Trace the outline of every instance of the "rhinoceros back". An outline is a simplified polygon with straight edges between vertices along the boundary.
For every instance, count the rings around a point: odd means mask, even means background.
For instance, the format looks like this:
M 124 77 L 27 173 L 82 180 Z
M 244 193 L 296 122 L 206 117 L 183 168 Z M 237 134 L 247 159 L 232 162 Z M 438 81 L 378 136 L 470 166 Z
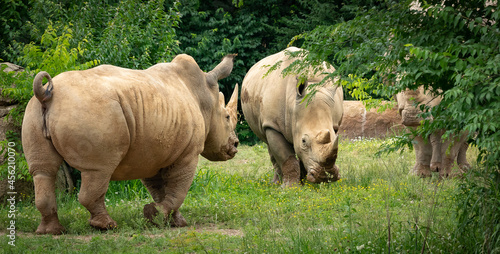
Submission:
M 151 70 L 132 70 L 111 66 L 101 66 L 84 71 L 66 72 L 54 78 L 54 94 L 48 105 L 48 125 L 54 146 L 69 164 L 77 168 L 91 168 L 90 161 L 109 161 L 109 163 L 118 163 L 112 160 L 122 161 L 111 178 L 115 180 L 135 179 L 144 177 L 150 169 L 153 176 L 154 171 L 175 161 L 188 148 L 201 151 L 203 143 L 204 133 L 203 117 L 196 106 L 196 102 L 189 89 L 184 86 L 182 80 L 175 71 L 160 74 L 171 77 L 172 82 L 167 81 Z M 141 172 L 133 171 L 138 168 L 142 168 Z
M 266 143 L 265 133 L 265 129 L 270 128 L 274 129 L 282 133 L 291 144 L 292 142 L 291 124 L 286 124 L 291 121 L 292 108 L 295 97 L 295 76 L 290 75 L 283 77 L 282 70 L 295 61 L 282 51 L 273 55 L 266 57 L 254 65 L 248 72 L 243 81 L 242 87 L 241 98 L 242 108 L 245 118 L 253 132 L 262 140 Z M 277 63 L 280 65 L 276 70 L 269 72 L 269 68 Z M 291 47 L 286 50 L 295 51 L 300 49 Z

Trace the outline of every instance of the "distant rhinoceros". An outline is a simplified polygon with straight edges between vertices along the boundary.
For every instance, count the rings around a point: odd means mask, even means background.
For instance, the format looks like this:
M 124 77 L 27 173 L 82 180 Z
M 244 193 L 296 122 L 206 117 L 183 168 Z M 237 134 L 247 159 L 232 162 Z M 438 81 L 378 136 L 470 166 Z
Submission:
M 467 171 L 470 167 L 466 157 L 466 153 L 468 146 L 466 140 L 467 136 L 466 132 L 459 135 L 453 135 L 443 141 L 442 136 L 445 130 L 438 130 L 431 134 L 429 138 L 425 138 L 421 136 L 414 137 L 414 146 L 416 157 L 416 163 L 410 173 L 423 177 L 431 176 L 431 172 L 439 172 L 440 177 L 444 177 Z M 406 90 L 397 94 L 396 99 L 402 120 L 402 124 L 410 128 L 414 128 L 420 125 L 423 119 L 418 116 L 422 112 L 417 105 L 422 104 L 432 107 L 436 106 L 441 102 L 442 98 L 433 94 L 429 91 L 425 91 L 422 85 L 417 90 Z M 455 159 L 461 172 L 451 172 Z
M 183 202 L 193 179 L 200 154 L 210 160 L 227 160 L 233 158 L 237 151 L 238 140 L 234 132 L 237 114 L 237 86 L 226 108 L 224 104 L 224 98 L 219 90 L 217 81 L 229 75 L 232 69 L 234 55 L 227 56 L 210 72 L 204 73 L 192 57 L 183 54 L 175 57 L 171 63 L 159 63 L 145 70 L 133 70 L 107 65 L 103 65 L 84 71 L 71 71 L 59 74 L 52 79 L 46 72 L 37 73 L 33 83 L 34 95 L 27 106 L 22 129 L 22 142 L 27 162 L 35 184 L 35 203 L 43 218 L 36 232 L 42 234 L 60 234 L 64 229 L 58 218 L 54 184 L 57 171 L 63 160 L 80 171 L 82 180 L 79 201 L 91 214 L 90 225 L 100 229 L 114 228 L 118 225 L 109 215 L 105 207 L 105 195 L 110 180 L 141 179 L 156 202 L 144 206 L 144 215 L 150 220 L 158 212 L 155 207 L 160 207 L 165 216 L 172 215 L 169 219 L 172 226 L 187 226 L 186 221 L 178 210 Z M 42 86 L 43 77 L 48 79 L 48 84 Z
M 304 178 L 313 183 L 336 181 L 339 176 L 338 168 L 335 164 L 338 150 L 338 138 L 337 134 L 343 115 L 343 92 L 341 87 L 337 87 L 330 81 L 323 84 L 309 103 L 302 100 L 309 92 L 308 85 L 320 82 L 326 74 L 320 74 L 310 77 L 304 81 L 296 76 L 290 75 L 283 77 L 282 70 L 296 60 L 286 55 L 284 51 L 296 51 L 301 49 L 292 47 L 263 59 L 254 65 L 248 72 L 243 81 L 241 98 L 242 108 L 245 118 L 253 132 L 268 145 L 268 149 L 275 171 L 273 182 L 277 183 L 281 181 L 284 186 L 295 184 Z M 265 76 L 269 69 L 269 67 L 281 61 L 278 69 Z M 334 71 L 326 69 L 324 71 L 329 72 Z

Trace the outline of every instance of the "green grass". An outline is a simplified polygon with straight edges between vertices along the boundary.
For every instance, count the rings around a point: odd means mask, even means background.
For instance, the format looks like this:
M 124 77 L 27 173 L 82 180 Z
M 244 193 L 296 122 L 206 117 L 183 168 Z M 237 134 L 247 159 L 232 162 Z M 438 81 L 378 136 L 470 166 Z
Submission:
M 336 183 L 313 185 L 307 183 L 301 187 L 284 188 L 270 183 L 273 172 L 265 144 L 242 146 L 235 159 L 225 162 L 210 162 L 201 158 L 196 176 L 181 211 L 190 225 L 184 228 L 155 227 L 145 222 L 142 216 L 142 206 L 153 201 L 139 181 L 113 182 L 106 196 L 106 203 L 110 214 L 120 226 L 114 231 L 102 232 L 92 229 L 88 224 L 89 212 L 78 203 L 76 195 L 58 194 L 59 217 L 68 232 L 60 237 L 33 235 L 40 220 L 40 215 L 32 201 L 25 201 L 17 204 L 18 211 L 16 221 L 17 232 L 16 247 L 9 246 L 5 235 L 0 238 L 0 248 L 8 253 L 42 252 L 69 253 L 149 253 L 154 252 L 189 253 L 194 252 L 207 253 L 328 253 L 335 252 L 372 253 L 391 252 L 420 253 L 423 247 L 429 253 L 460 253 L 460 244 L 455 241 L 457 200 L 455 200 L 459 179 L 448 179 L 440 181 L 436 178 L 422 179 L 407 174 L 414 163 L 414 152 L 408 150 L 378 158 L 372 156 L 381 144 L 388 141 L 376 140 L 344 141 L 340 143 L 338 163 L 343 178 Z M 3 206 L 0 210 L 0 232 L 6 234 L 8 208 Z M 471 147 L 468 160 L 473 163 L 477 154 Z

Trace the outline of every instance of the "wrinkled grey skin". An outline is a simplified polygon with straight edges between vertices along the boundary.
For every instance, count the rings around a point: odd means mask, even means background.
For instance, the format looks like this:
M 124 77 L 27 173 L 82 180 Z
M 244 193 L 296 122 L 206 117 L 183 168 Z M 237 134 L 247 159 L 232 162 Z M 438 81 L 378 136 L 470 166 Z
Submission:
M 427 177 L 431 176 L 432 172 L 439 172 L 440 177 L 454 176 L 465 172 L 470 168 L 470 164 L 467 162 L 466 153 L 468 146 L 466 141 L 467 133 L 462 133 L 459 135 L 453 135 L 442 141 L 442 136 L 446 130 L 439 130 L 431 134 L 429 138 L 425 138 L 421 136 L 414 137 L 414 146 L 416 157 L 416 162 L 411 172 L 412 174 L 423 177 Z M 424 104 L 430 107 L 434 107 L 441 102 L 441 98 L 432 94 L 431 92 L 425 91 L 423 87 L 420 87 L 416 90 L 406 90 L 396 95 L 396 100 L 398 104 L 398 108 L 402 118 L 402 124 L 410 128 L 415 128 L 419 126 L 422 119 L 417 115 L 422 112 L 416 104 Z M 459 167 L 455 171 L 453 168 L 455 160 Z
M 274 183 L 282 182 L 284 186 L 296 185 L 304 178 L 313 183 L 337 181 L 339 177 L 338 168 L 335 164 L 338 151 L 338 139 L 337 132 L 343 116 L 343 88 L 333 85 L 331 81 L 318 88 L 317 92 L 309 103 L 302 101 L 309 92 L 307 86 L 321 81 L 325 75 L 310 76 L 305 82 L 300 82 L 297 76 L 290 75 L 283 77 L 281 71 L 296 59 L 290 59 L 283 51 L 276 54 L 266 57 L 254 65 L 248 72 L 243 81 L 241 99 L 244 116 L 253 132 L 263 141 L 268 144 L 268 149 L 275 171 Z M 268 70 L 267 66 L 272 66 L 280 61 L 282 61 L 281 66 L 264 77 Z M 300 50 L 296 48 L 288 48 L 287 50 L 293 51 Z M 325 71 L 334 71 L 325 69 Z

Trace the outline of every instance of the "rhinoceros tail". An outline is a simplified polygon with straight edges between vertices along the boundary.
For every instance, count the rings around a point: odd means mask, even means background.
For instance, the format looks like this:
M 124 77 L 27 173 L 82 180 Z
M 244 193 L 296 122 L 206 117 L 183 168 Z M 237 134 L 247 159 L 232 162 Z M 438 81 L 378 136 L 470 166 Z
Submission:
M 35 77 L 33 83 L 33 87 L 34 95 L 40 102 L 42 107 L 43 127 L 43 131 L 46 138 L 50 139 L 50 134 L 48 130 L 47 121 L 47 107 L 46 103 L 51 99 L 53 86 L 52 80 L 50 75 L 44 71 L 40 71 Z M 44 88 L 42 83 L 44 76 L 48 81 L 48 85 Z
M 41 71 L 36 75 L 34 80 L 33 83 L 33 89 L 35 97 L 39 100 L 42 105 L 49 100 L 52 96 L 52 92 L 53 86 L 51 77 L 47 72 L 43 71 Z M 45 90 L 42 84 L 43 78 L 47 78 L 48 82 L 47 88 Z

